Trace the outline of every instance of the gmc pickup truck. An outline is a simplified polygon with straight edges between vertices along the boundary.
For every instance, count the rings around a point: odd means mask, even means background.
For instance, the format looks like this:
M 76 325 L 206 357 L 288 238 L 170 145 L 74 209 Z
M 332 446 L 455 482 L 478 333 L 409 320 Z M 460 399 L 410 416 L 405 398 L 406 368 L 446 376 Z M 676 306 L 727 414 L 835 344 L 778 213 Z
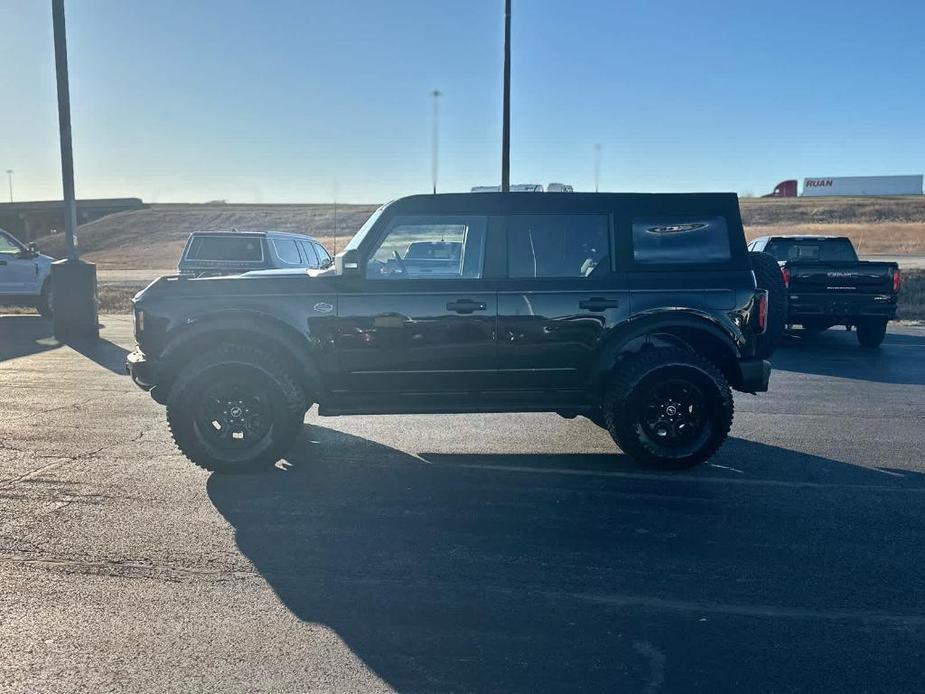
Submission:
M 897 263 L 860 261 L 849 238 L 832 236 L 768 236 L 755 239 L 749 246 L 750 250 L 766 252 L 778 260 L 788 293 L 787 323 L 800 325 L 807 331 L 822 331 L 836 325 L 855 327 L 858 341 L 863 347 L 876 348 L 883 342 L 888 321 L 895 318 L 898 295 L 903 281 Z
M 773 258 L 748 253 L 735 194 L 606 194 L 486 193 L 415 196 L 394 201 L 375 212 L 336 258 L 335 267 L 314 276 L 303 270 L 208 278 L 162 277 L 134 298 L 136 349 L 126 363 L 134 382 L 166 407 L 167 421 L 177 446 L 191 461 L 210 470 L 231 471 L 271 465 L 287 453 L 313 403 L 320 415 L 550 411 L 571 418 L 581 415 L 606 428 L 623 452 L 644 463 L 675 469 L 707 460 L 725 441 L 733 419 L 732 389 L 755 394 L 769 388 L 768 290 L 756 286 L 756 261 L 781 281 Z

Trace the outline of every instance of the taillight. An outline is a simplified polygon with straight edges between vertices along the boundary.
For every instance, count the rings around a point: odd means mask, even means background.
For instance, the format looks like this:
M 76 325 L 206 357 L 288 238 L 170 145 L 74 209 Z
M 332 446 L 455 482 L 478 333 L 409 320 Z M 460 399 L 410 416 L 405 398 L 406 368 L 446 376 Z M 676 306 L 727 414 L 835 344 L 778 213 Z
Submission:
M 781 268 L 782 277 L 785 285 L 788 289 L 790 284 L 791 278 L 791 274 L 790 269 L 785 266 Z
M 892 289 L 893 293 L 897 293 L 900 291 L 902 284 L 902 277 L 901 272 L 898 268 L 893 270 L 892 279 Z
M 758 323 L 759 331 L 762 335 L 766 331 L 768 319 L 768 291 L 761 291 L 758 306 Z

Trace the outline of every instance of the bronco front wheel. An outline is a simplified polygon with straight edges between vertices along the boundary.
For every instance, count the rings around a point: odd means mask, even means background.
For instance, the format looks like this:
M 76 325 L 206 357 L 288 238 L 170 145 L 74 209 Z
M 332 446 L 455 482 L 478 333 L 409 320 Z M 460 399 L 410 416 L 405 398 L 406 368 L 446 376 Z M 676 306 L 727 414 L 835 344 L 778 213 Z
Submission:
M 727 438 L 733 415 L 733 402 L 730 388 L 723 374 L 710 362 L 691 351 L 678 348 L 659 348 L 646 350 L 631 356 L 618 367 L 605 401 L 605 415 L 608 429 L 618 446 L 632 458 L 655 467 L 679 469 L 694 466 L 710 458 Z
M 301 426 L 306 408 L 304 394 L 285 369 L 270 355 L 258 349 L 243 345 L 224 345 L 192 361 L 176 378 L 167 397 L 167 419 L 174 441 L 183 454 L 200 467 L 219 472 L 242 472 L 272 465 L 287 453 Z

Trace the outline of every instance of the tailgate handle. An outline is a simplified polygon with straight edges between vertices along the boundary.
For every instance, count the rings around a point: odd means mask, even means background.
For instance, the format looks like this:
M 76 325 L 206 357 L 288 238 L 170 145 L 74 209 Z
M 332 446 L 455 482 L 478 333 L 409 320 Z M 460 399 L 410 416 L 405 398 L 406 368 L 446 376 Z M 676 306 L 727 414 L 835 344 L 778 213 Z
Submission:
M 468 299 L 462 299 L 460 300 L 448 302 L 446 305 L 446 310 L 462 314 L 468 314 L 477 311 L 485 311 L 488 305 L 484 302 L 479 302 Z
M 591 298 L 579 301 L 579 308 L 591 311 L 598 312 L 603 311 L 609 308 L 615 308 L 619 306 L 619 300 L 615 299 L 607 299 L 599 297 L 593 297 Z

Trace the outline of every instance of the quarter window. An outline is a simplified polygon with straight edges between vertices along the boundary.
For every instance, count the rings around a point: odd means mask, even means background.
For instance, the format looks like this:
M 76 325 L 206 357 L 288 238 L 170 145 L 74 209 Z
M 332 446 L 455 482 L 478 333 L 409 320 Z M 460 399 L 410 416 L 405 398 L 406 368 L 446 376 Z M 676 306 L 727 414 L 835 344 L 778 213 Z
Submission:
M 274 248 L 279 259 L 284 263 L 292 265 L 302 265 L 302 260 L 298 248 L 298 244 L 295 240 L 287 239 L 273 239 Z
M 320 264 L 316 254 L 314 245 L 310 242 L 301 242 L 303 256 L 306 260 L 307 264 L 309 268 L 319 268 Z
M 694 264 L 715 263 L 729 261 L 731 257 L 728 232 L 725 217 L 710 217 L 708 218 L 645 218 L 632 220 L 634 262 L 641 264 Z
M 330 265 L 332 260 L 331 256 L 323 246 L 319 244 L 313 244 L 313 245 L 321 263 L 321 265 L 326 267 Z
M 406 217 L 396 219 L 379 246 L 367 262 L 367 278 L 372 279 L 475 279 L 481 277 L 483 264 L 487 221 L 485 217 Z
M 515 278 L 584 278 L 609 273 L 610 258 L 609 251 L 609 227 L 607 215 L 515 215 L 508 218 L 507 227 L 509 276 Z

